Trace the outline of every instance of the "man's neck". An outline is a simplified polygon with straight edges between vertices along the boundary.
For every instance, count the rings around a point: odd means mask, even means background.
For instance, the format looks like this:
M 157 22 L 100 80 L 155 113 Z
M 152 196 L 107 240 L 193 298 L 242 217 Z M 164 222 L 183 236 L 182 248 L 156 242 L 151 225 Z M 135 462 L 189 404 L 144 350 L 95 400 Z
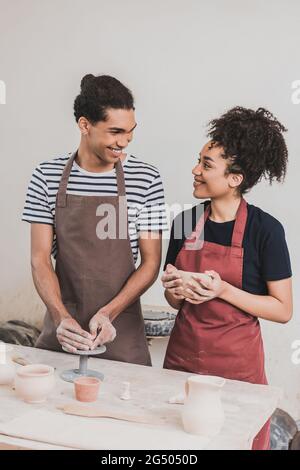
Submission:
M 81 144 L 80 145 L 75 160 L 79 167 L 89 172 L 96 173 L 108 172 L 113 170 L 115 165 L 114 163 L 109 163 L 105 162 L 92 152 L 87 149 Z M 126 158 L 126 154 L 120 157 L 121 162 Z

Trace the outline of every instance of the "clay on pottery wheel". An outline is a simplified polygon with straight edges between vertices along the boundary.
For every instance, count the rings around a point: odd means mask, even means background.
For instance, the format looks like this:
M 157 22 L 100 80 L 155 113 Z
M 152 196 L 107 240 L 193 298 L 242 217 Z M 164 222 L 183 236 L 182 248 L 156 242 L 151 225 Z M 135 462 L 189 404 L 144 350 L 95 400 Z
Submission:
M 75 392 L 75 396 L 76 400 L 83 402 L 93 402 L 97 400 L 98 393 L 101 381 L 95 377 L 86 377 L 80 377 L 75 379 L 74 382 Z
M 15 381 L 15 387 L 17 395 L 25 401 L 29 403 L 41 403 L 45 401 L 47 397 L 53 389 L 55 385 L 54 372 L 54 368 L 50 366 L 42 364 L 34 364 L 20 367 L 16 372 Z
M 183 427 L 186 432 L 211 438 L 219 434 L 224 422 L 224 412 L 221 401 L 221 390 L 226 381 L 224 378 L 212 376 L 200 375 L 196 375 L 188 378 L 186 385 L 186 397 L 183 408 L 182 415 Z
M 11 385 L 13 381 L 15 374 L 15 367 L 12 362 L 11 358 L 8 353 L 13 349 L 12 347 L 8 345 L 1 341 L 0 344 L 0 385 Z

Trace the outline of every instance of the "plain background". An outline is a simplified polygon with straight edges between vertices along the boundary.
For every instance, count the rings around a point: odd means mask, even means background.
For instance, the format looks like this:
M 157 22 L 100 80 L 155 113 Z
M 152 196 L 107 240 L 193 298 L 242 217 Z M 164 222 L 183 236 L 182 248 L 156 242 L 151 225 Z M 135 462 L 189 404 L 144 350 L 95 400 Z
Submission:
M 300 32 L 299 27 L 300 5 L 297 0 L 228 1 L 172 0 L 109 0 L 0 0 L 0 79 L 6 83 L 6 105 L 0 105 L 1 203 L 1 264 L 0 309 L 1 319 L 16 318 L 28 320 L 41 319 L 44 309 L 33 288 L 30 269 L 29 225 L 20 221 L 27 185 L 34 167 L 40 162 L 75 150 L 79 141 L 79 134 L 74 120 L 72 107 L 82 76 L 88 73 L 114 75 L 132 89 L 136 100 L 138 128 L 129 150 L 139 158 L 157 166 L 163 178 L 167 203 L 193 204 L 191 170 L 205 140 L 205 124 L 235 104 L 255 108 L 263 106 L 271 110 L 289 129 L 287 136 L 290 158 L 287 178 L 283 185 L 261 183 L 247 196 L 247 200 L 269 212 L 283 223 L 291 255 L 294 278 L 294 319 L 286 325 L 262 322 L 265 343 L 267 368 L 270 384 L 284 387 L 283 409 L 300 419 L 300 366 L 292 363 L 292 342 L 300 340 L 299 303 L 299 196 L 299 138 L 300 106 L 292 102 L 292 83 L 299 78 Z M 161 286 L 159 281 L 142 297 L 145 304 L 166 305 Z

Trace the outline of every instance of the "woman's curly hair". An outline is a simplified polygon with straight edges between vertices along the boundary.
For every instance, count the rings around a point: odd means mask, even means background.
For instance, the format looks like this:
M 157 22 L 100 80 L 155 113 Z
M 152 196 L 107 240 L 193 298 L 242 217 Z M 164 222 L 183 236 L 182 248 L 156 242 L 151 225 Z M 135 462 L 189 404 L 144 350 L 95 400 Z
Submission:
M 267 179 L 271 184 L 274 179 L 278 181 L 283 181 L 286 173 L 288 157 L 288 152 L 284 138 L 282 134 L 287 130 L 269 111 L 263 108 L 259 108 L 255 111 L 241 107 L 234 107 L 217 119 L 211 121 L 208 126 L 208 134 L 213 144 L 224 148 L 223 158 L 229 159 L 227 173 L 243 174 L 243 180 L 239 188 L 240 194 L 244 194 L 263 178 Z
M 74 104 L 74 115 L 77 123 L 80 117 L 86 117 L 93 125 L 99 121 L 105 121 L 107 117 L 107 108 L 122 109 L 134 109 L 134 99 L 131 91 L 118 80 L 116 78 L 106 75 L 95 76 L 91 74 L 88 74 L 83 77 L 81 81 L 81 89 L 80 93 L 76 98 Z

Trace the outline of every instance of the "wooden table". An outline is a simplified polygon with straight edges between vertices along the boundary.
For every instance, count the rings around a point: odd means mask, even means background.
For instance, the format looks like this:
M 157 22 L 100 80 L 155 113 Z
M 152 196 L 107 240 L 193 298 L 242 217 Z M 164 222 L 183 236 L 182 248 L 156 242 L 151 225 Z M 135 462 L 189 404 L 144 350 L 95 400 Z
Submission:
M 281 395 L 281 390 L 272 386 L 256 385 L 237 381 L 227 380 L 222 392 L 222 401 L 225 412 L 225 423 L 219 435 L 211 440 L 185 433 L 182 427 L 181 418 L 182 405 L 174 405 L 167 403 L 170 397 L 183 392 L 185 381 L 192 374 L 168 370 L 135 365 L 95 358 L 89 358 L 89 368 L 103 372 L 106 377 L 101 385 L 97 404 L 106 408 L 136 413 L 147 413 L 159 420 L 159 424 L 140 424 L 105 418 L 89 418 L 66 415 L 56 407 L 74 402 L 73 385 L 58 378 L 61 371 L 77 367 L 79 356 L 19 346 L 14 346 L 14 353 L 22 356 L 31 362 L 51 365 L 56 368 L 56 388 L 45 403 L 36 405 L 28 404 L 18 399 L 12 387 L 0 386 L 0 446 L 9 445 L 34 449 L 67 449 L 71 448 L 82 449 L 175 449 L 251 449 L 252 440 L 276 408 Z M 132 398 L 129 402 L 120 399 L 121 385 L 122 381 L 130 381 Z M 94 405 L 86 403 L 87 407 Z

